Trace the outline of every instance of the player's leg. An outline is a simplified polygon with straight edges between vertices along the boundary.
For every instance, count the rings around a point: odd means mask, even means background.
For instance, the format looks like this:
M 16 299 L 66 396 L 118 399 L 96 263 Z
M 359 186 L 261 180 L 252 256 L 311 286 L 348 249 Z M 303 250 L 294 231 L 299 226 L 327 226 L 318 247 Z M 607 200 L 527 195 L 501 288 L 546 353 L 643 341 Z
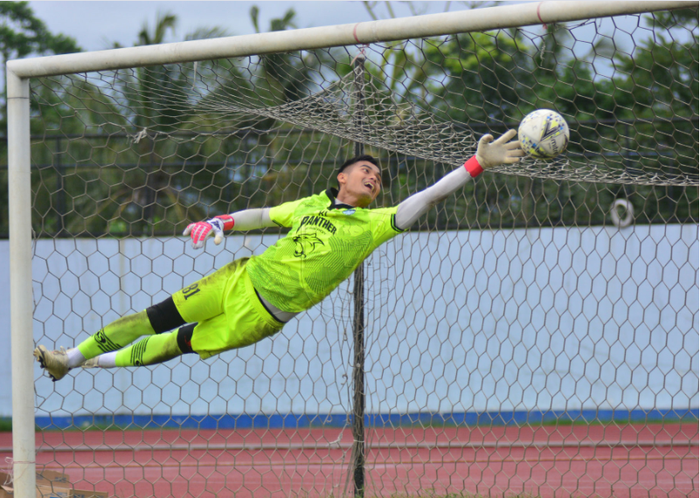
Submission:
M 84 361 L 102 354 L 117 351 L 127 346 L 142 336 L 149 336 L 170 331 L 186 323 L 175 306 L 173 298 L 169 297 L 162 302 L 152 306 L 141 312 L 117 319 L 77 346 L 78 353 L 85 358 L 81 361 L 76 353 L 76 361 L 70 361 L 70 367 L 78 366 Z
M 183 354 L 194 353 L 191 346 L 191 340 L 194 328 L 198 324 L 187 324 L 176 330 L 146 337 L 140 341 L 114 352 L 105 353 L 89 360 L 83 364 L 84 368 L 100 367 L 105 368 L 153 365 L 167 361 Z
M 146 310 L 148 321 L 152 331 L 148 331 L 148 327 L 139 327 L 139 331 L 147 333 L 134 336 L 128 336 L 122 332 L 117 334 L 110 331 L 106 337 L 110 339 L 105 347 L 105 339 L 96 334 L 77 348 L 93 357 L 81 365 L 85 368 L 100 367 L 104 368 L 151 365 L 163 362 L 183 354 L 192 352 L 189 342 L 192 336 L 192 332 L 197 324 L 192 322 L 206 322 L 223 314 L 222 295 L 226 287 L 226 281 L 231 275 L 230 267 L 238 267 L 237 262 L 233 262 L 221 269 L 178 291 L 165 301 Z M 117 336 L 131 340 L 124 345 L 116 340 Z M 148 335 L 136 344 L 126 346 L 142 335 Z M 181 329 L 166 334 L 177 327 Z M 88 345 L 93 350 L 87 351 Z M 209 325 L 210 329 L 217 329 Z
M 223 313 L 222 294 L 226 288 L 226 280 L 236 272 L 231 270 L 242 266 L 238 261 L 234 262 L 175 293 L 168 299 L 141 312 L 117 319 L 72 349 L 51 351 L 40 345 L 34 350 L 34 355 L 54 381 L 62 378 L 73 368 L 83 365 L 87 367 L 108 366 L 116 366 L 116 353 L 144 335 L 149 339 L 181 326 L 187 323 L 203 321 Z M 139 346 L 149 360 L 148 364 L 157 363 L 156 359 L 170 357 L 174 354 L 173 341 L 168 342 L 164 337 L 153 341 L 149 340 Z M 124 361 L 125 366 L 132 363 Z M 133 360 L 138 360 L 139 354 Z
M 185 323 L 178 311 L 171 297 L 160 303 L 152 306 L 143 311 L 117 319 L 106 326 L 72 349 L 51 351 L 40 344 L 34 351 L 34 355 L 53 380 L 58 380 L 65 376 L 71 369 L 79 366 L 91 359 L 103 354 L 108 354 L 119 350 L 142 336 L 158 334 L 171 330 Z
M 153 335 L 155 331 L 150 321 L 148 314 L 148 309 L 138 313 L 120 318 L 104 327 L 77 346 L 77 353 L 88 359 L 95 357 L 101 354 L 116 351 L 124 347 L 144 335 Z M 76 353 L 76 364 L 70 364 L 71 367 L 77 366 L 81 363 Z
M 278 332 L 284 324 L 275 319 L 264 307 L 257 296 L 245 269 L 245 260 L 238 260 L 173 295 L 173 300 L 185 322 L 198 321 L 181 327 L 176 331 L 148 336 L 137 343 L 114 352 L 105 353 L 85 364 L 85 367 L 99 366 L 105 368 L 116 367 L 150 365 L 166 361 L 182 354 L 195 352 L 205 359 L 225 351 L 250 345 Z
M 263 309 L 259 299 L 251 292 L 247 292 L 243 285 L 234 284 L 232 288 L 231 299 L 225 312 L 199 322 L 185 325 L 174 331 L 148 336 L 136 343 L 114 352 L 105 353 L 89 361 L 94 363 L 90 364 L 86 362 L 85 367 L 97 366 L 105 368 L 154 365 L 188 353 L 197 353 L 202 358 L 207 358 L 228 350 L 247 346 L 279 331 L 284 324 L 277 321 Z
M 166 305 L 160 306 L 160 316 L 170 316 L 174 314 L 170 307 L 177 308 L 177 315 L 185 322 L 198 322 L 180 327 L 176 332 L 151 334 L 135 344 L 114 351 L 106 352 L 82 365 L 87 368 L 96 367 L 104 368 L 153 365 L 186 353 L 196 352 L 204 359 L 226 350 L 251 344 L 280 329 L 283 324 L 268 315 L 259 319 L 261 305 L 245 272 L 245 258 L 231 263 L 212 274 L 175 293 Z M 151 322 L 156 324 L 155 313 L 151 313 Z
M 191 344 L 193 350 L 203 359 L 216 355 L 228 350 L 245 347 L 253 344 L 280 331 L 285 324 L 278 320 L 266 309 L 257 295 L 245 267 L 245 260 L 241 260 L 239 265 L 233 264 L 228 267 L 229 274 L 226 281 L 226 287 L 222 293 L 223 298 L 221 304 L 223 313 L 210 319 L 200 321 L 194 329 Z M 184 317 L 188 315 L 181 309 Z
M 81 365 L 86 368 L 100 367 L 105 368 L 150 365 L 163 362 L 183 354 L 193 352 L 190 343 L 195 327 L 212 331 L 216 334 L 221 334 L 219 330 L 226 327 L 225 319 L 216 320 L 224 314 L 222 303 L 228 280 L 238 273 L 244 265 L 239 259 L 177 292 L 165 301 L 146 310 L 148 320 L 153 332 L 144 327 L 138 327 L 141 332 L 147 330 L 146 334 L 129 337 L 122 332 L 117 334 L 111 330 L 107 331 L 110 347 L 113 342 L 120 347 L 107 350 L 104 345 L 104 340 L 95 334 L 93 343 L 81 345 L 77 348 L 83 350 L 82 345 L 93 347 L 93 351 L 86 351 L 92 358 Z M 133 341 L 142 335 L 147 336 L 137 343 L 122 347 L 122 343 L 116 340 L 117 336 Z M 103 351 L 98 356 L 94 355 L 95 347 Z M 170 333 L 164 333 L 177 327 L 181 328 Z
M 279 331 L 284 326 L 268 313 L 257 297 L 245 270 L 246 258 L 232 262 L 221 269 L 176 293 L 169 299 L 142 312 L 115 321 L 79 345 L 75 350 L 50 352 L 40 345 L 35 351 L 36 357 L 54 380 L 60 379 L 71 369 L 92 358 L 97 359 L 83 365 L 89 367 L 135 366 L 159 363 L 194 350 L 204 359 L 224 351 L 251 344 Z M 163 332 L 190 322 L 198 322 L 169 334 Z M 134 345 L 124 347 L 143 335 L 149 336 Z

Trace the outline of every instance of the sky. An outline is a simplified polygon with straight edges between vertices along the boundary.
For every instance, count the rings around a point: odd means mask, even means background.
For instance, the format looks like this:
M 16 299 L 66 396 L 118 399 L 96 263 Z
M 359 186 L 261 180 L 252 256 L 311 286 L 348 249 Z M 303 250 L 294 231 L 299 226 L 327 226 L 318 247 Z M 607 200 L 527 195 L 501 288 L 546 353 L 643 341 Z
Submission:
M 170 12 L 178 17 L 178 25 L 175 35 L 165 39 L 170 42 L 183 40 L 187 34 L 201 28 L 221 27 L 231 36 L 255 33 L 249 14 L 252 5 L 258 5 L 261 31 L 268 31 L 270 19 L 282 17 L 289 8 L 295 8 L 297 28 L 302 28 L 354 23 L 373 20 L 362 2 L 355 1 L 122 1 L 31 1 L 30 5 L 37 17 L 44 21 L 53 34 L 63 34 L 73 37 L 84 51 L 111 49 L 115 41 L 125 47 L 133 46 L 141 29 L 146 21 L 152 31 L 159 12 Z M 412 16 L 411 8 L 427 13 L 443 12 L 447 8 L 451 10 L 463 10 L 467 8 L 464 2 L 435 1 L 431 2 L 416 2 L 410 7 L 407 2 L 392 2 L 390 6 L 397 17 Z M 374 1 L 376 13 L 382 18 L 390 18 L 386 3 Z
M 74 38 L 83 51 L 95 51 L 113 48 L 115 42 L 124 47 L 133 47 L 145 23 L 153 31 L 159 14 L 172 13 L 177 17 L 178 23 L 174 34 L 169 32 L 164 42 L 183 41 L 187 35 L 201 28 L 222 28 L 227 36 L 253 34 L 255 30 L 250 18 L 250 8 L 256 4 L 259 9 L 259 24 L 262 31 L 269 31 L 270 20 L 282 17 L 291 7 L 296 11 L 295 23 L 297 28 L 317 27 L 373 21 L 363 1 L 172 1 L 32 1 L 28 3 L 38 18 L 44 21 L 53 34 L 62 34 Z M 529 0 L 490 2 L 437 0 L 433 1 L 397 1 L 391 2 L 369 1 L 379 19 L 464 10 L 474 7 L 525 3 Z M 615 31 L 615 41 L 619 49 L 628 51 L 636 44 L 632 41 L 637 19 L 632 17 L 628 22 L 625 17 L 615 20 L 619 29 L 615 30 L 609 19 L 598 22 L 598 32 L 591 24 L 589 36 L 593 36 L 594 32 L 609 33 Z M 582 55 L 590 50 L 590 44 L 578 43 L 576 49 Z M 528 30 L 538 37 L 545 32 L 542 26 L 532 26 Z M 602 66 L 601 71 L 606 74 L 609 68 Z M 650 36 L 648 32 L 641 32 L 646 37 Z

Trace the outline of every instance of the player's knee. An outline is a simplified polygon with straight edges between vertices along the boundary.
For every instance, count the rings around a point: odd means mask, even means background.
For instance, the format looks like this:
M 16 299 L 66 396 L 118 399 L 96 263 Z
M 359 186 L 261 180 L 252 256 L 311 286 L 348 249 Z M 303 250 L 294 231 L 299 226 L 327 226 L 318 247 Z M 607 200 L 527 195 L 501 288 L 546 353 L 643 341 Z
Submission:
M 146 309 L 147 315 L 152 327 L 156 334 L 158 334 L 172 330 L 186 323 L 185 322 L 174 303 L 172 297 L 169 298 L 161 302 Z
M 198 325 L 195 323 L 186 325 L 180 328 L 177 333 L 177 344 L 180 350 L 183 354 L 194 353 L 191 343 L 192 338 L 195 326 Z

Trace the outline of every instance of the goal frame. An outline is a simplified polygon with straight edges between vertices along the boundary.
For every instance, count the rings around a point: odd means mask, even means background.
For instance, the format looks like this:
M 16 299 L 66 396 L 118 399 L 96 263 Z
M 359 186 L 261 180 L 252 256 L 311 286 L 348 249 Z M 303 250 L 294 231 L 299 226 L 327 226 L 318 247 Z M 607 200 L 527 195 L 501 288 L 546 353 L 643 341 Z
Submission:
M 8 161 L 11 321 L 13 468 L 15 497 L 20 498 L 35 497 L 36 469 L 34 397 L 28 394 L 34 392 L 33 352 L 32 233 L 31 225 L 30 90 L 29 82 L 31 78 L 195 61 L 364 44 L 534 25 L 676 9 L 698 6 L 694 1 L 607 2 L 603 1 L 553 1 L 521 4 L 403 18 L 212 39 L 7 61 L 6 65 L 8 122 Z

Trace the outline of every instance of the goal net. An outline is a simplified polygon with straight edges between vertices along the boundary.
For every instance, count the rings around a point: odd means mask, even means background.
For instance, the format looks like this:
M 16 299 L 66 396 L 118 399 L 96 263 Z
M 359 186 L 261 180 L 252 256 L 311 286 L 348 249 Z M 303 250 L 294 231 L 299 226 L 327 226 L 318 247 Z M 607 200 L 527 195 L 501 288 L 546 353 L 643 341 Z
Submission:
M 485 173 L 429 211 L 411 230 L 380 247 L 364 264 L 364 295 L 355 293 L 354 278 L 270 339 L 202 361 L 193 354 L 153 367 L 74 371 L 54 384 L 35 366 L 37 470 L 59 470 L 78 488 L 101 491 L 111 496 L 444 496 L 687 496 L 698 491 L 698 8 L 676 10 L 341 47 L 36 78 L 31 80 L 34 340 L 50 349 L 75 345 L 118 317 L 142 310 L 236 258 L 260 254 L 286 232 L 277 228 L 237 234 L 197 252 L 181 234 L 188 223 L 216 215 L 296 200 L 335 186 L 335 170 L 361 146 L 381 162 L 384 188 L 374 207 L 395 205 L 464 164 L 485 132 L 500 135 L 536 108 L 553 108 L 566 118 L 572 133 L 567 152 L 549 163 L 530 159 Z M 357 309 L 364 321 L 364 393 L 355 394 Z M 359 415 L 363 423 L 360 441 L 353 429 Z

